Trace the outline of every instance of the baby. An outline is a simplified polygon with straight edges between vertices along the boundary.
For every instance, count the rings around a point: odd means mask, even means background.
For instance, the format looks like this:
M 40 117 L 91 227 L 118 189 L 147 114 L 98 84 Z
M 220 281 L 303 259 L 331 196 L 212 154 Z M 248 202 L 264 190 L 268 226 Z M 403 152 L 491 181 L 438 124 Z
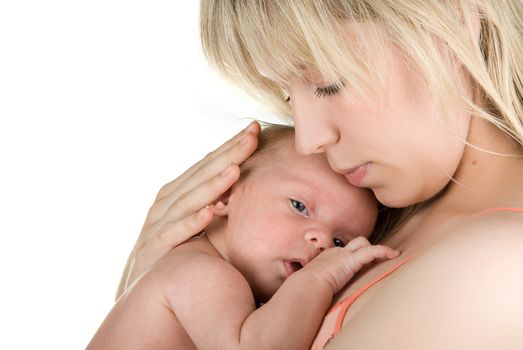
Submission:
M 372 231 L 377 217 L 377 203 L 370 191 L 351 186 L 343 176 L 332 171 L 323 155 L 301 156 L 294 151 L 294 130 L 290 127 L 272 126 L 262 131 L 257 152 L 242 165 L 240 180 L 211 207 L 215 217 L 204 233 L 175 248 L 157 263 L 120 297 L 89 345 L 88 349 L 302 349 L 310 346 L 334 295 L 345 285 L 362 266 L 376 259 L 395 258 L 399 253 L 385 246 L 370 245 L 366 238 Z

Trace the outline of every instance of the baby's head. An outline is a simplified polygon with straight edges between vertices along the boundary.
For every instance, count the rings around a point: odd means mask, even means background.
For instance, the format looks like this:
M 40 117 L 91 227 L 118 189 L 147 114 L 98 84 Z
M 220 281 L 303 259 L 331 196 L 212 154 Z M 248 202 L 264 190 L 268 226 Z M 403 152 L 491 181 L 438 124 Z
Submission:
M 249 282 L 257 300 L 263 302 L 270 298 L 288 276 L 298 270 L 325 249 L 337 246 L 343 246 L 358 236 L 370 237 L 377 215 L 377 201 L 369 190 L 358 188 L 349 184 L 345 177 L 332 171 L 323 153 L 303 157 L 294 150 L 294 129 L 286 126 L 270 126 L 262 131 L 258 148 L 255 154 L 241 166 L 241 178 L 221 201 L 225 204 L 215 207 L 217 214 L 228 218 L 223 223 L 223 237 L 220 250 L 226 260 L 239 269 Z

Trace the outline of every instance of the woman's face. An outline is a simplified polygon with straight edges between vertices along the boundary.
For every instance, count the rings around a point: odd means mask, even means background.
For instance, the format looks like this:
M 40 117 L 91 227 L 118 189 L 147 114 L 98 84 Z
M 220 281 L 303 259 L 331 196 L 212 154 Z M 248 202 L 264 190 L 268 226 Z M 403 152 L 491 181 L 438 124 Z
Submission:
M 370 188 L 384 205 L 402 207 L 427 200 L 442 190 L 456 171 L 461 159 L 468 130 L 470 118 L 448 102 L 448 113 L 442 116 L 435 113 L 432 99 L 427 85 L 412 64 L 406 64 L 398 49 L 391 48 L 379 71 L 383 78 L 379 81 L 369 81 L 369 86 L 375 87 L 364 97 L 352 91 L 347 87 L 337 92 L 325 87 L 333 84 L 324 82 L 318 74 L 310 71 L 305 78 L 288 82 L 284 87 L 289 95 L 296 132 L 296 149 L 300 154 L 325 153 L 332 169 L 346 176 L 347 180 L 355 186 Z M 369 57 L 380 57 L 381 53 L 371 53 Z

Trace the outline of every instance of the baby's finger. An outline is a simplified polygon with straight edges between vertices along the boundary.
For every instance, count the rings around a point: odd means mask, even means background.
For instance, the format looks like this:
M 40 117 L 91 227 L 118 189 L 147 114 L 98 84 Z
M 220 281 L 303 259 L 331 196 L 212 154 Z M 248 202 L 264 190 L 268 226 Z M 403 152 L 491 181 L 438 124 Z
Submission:
M 392 259 L 397 257 L 401 254 L 400 253 L 399 251 L 387 246 L 383 245 L 374 245 L 376 251 L 375 251 L 377 255 L 376 258 Z
M 352 252 L 353 252 L 364 247 L 370 246 L 370 242 L 365 238 L 366 237 L 360 236 L 359 237 L 352 239 L 344 248 Z
M 230 163 L 240 164 L 248 158 L 256 148 L 260 127 L 258 123 L 253 122 L 246 128 L 195 164 L 176 179 L 164 185 L 158 194 L 157 200 L 172 194 L 175 190 L 177 194 L 189 191 L 190 187 L 194 187 L 223 170 Z
M 395 258 L 399 256 L 399 252 L 389 247 L 382 245 L 369 245 L 371 246 L 364 247 L 352 253 L 354 258 L 354 261 L 362 265 L 356 268 L 358 270 L 364 265 L 369 263 L 377 259 L 391 259 Z

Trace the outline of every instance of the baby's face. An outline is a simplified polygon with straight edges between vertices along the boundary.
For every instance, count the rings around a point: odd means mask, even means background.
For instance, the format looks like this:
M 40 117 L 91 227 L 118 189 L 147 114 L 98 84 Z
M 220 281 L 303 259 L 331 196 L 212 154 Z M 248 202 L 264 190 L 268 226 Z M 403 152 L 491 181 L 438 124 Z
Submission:
M 370 191 L 350 185 L 344 177 L 332 171 L 323 155 L 303 156 L 296 154 L 291 138 L 282 142 L 276 156 L 269 155 L 255 167 L 251 174 L 233 189 L 229 198 L 228 221 L 226 231 L 226 240 L 228 260 L 245 275 L 259 301 L 267 301 L 280 286 L 286 278 L 306 264 L 324 250 L 336 246 L 343 246 L 355 237 L 362 236 L 368 237 L 373 229 L 377 214 L 377 202 Z

